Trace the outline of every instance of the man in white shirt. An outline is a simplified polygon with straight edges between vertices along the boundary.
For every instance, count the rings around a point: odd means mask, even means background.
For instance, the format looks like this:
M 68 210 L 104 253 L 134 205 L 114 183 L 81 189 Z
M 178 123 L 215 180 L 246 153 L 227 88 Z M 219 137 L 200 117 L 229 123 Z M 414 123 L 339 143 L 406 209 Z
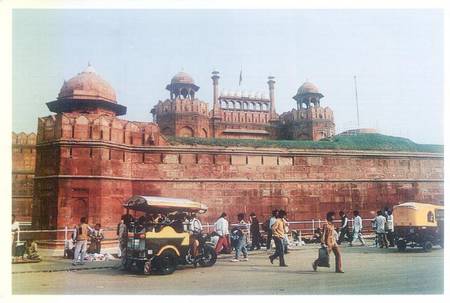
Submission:
M 219 239 L 216 245 L 215 249 L 216 253 L 220 253 L 223 249 L 227 251 L 228 251 L 230 246 L 228 238 L 229 234 L 229 225 L 227 219 L 226 221 L 227 215 L 226 213 L 222 213 L 218 220 L 214 223 L 214 228 L 215 234 L 216 232 L 219 237 Z
M 267 235 L 266 249 L 267 251 L 271 249 L 272 231 L 272 227 L 275 222 L 276 222 L 276 218 L 278 213 L 278 210 L 273 210 L 272 213 L 271 217 L 269 219 L 269 224 L 268 228 Z
M 17 236 L 20 231 L 19 221 L 16 221 L 16 217 L 13 213 L 12 216 L 12 223 L 11 227 L 12 237 L 12 256 L 15 257 L 16 255 L 16 250 Z
M 197 262 L 199 242 L 199 238 L 201 235 L 203 230 L 202 225 L 200 221 L 197 217 L 195 213 L 192 213 L 189 219 L 190 243 L 192 246 L 192 256 L 194 259 L 193 264 L 195 268 L 197 266 Z
M 387 213 L 387 223 L 386 225 L 387 239 L 389 242 L 389 247 L 393 247 L 395 246 L 394 231 L 394 218 L 392 212 L 392 210 L 388 210 Z
M 380 248 L 384 248 L 382 247 L 388 248 L 388 247 L 385 230 L 386 220 L 387 219 L 383 216 L 382 211 L 378 211 L 377 213 L 377 217 L 375 219 L 376 230 L 378 241 L 379 246 L 380 244 Z
M 362 233 L 363 225 L 362 219 L 359 214 L 359 211 L 355 210 L 353 213 L 354 215 L 353 228 L 352 226 L 353 238 L 351 243 L 350 241 L 350 246 L 353 246 L 353 242 L 357 239 L 361 242 L 362 246 L 366 246 L 366 245 L 362 237 Z

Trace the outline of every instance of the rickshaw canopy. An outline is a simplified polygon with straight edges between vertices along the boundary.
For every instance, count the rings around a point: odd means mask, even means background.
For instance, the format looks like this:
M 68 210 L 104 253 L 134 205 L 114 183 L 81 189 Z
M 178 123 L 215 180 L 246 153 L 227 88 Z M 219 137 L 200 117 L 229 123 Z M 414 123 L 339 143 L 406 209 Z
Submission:
M 443 218 L 443 213 L 444 207 L 440 205 L 436 205 L 432 204 L 415 202 L 406 202 L 393 207 L 394 225 L 397 226 L 414 226 L 433 227 L 437 226 L 437 221 Z
M 205 213 L 207 210 L 207 205 L 187 199 L 172 198 L 152 196 L 143 196 L 135 195 L 127 200 L 123 206 L 130 210 L 139 211 L 147 213 L 159 213 L 184 212 L 192 212 Z

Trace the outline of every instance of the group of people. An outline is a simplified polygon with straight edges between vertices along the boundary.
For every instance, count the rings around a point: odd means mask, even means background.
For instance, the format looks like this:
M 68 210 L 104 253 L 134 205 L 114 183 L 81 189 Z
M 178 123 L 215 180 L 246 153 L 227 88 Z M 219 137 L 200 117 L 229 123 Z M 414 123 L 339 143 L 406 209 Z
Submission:
M 376 233 L 376 237 L 375 246 L 382 248 L 395 247 L 394 226 L 394 218 L 391 209 L 386 208 L 384 211 L 380 210 L 377 212 L 377 216 L 372 220 L 372 226 Z
M 72 265 L 84 265 L 86 253 L 99 254 L 101 250 L 101 243 L 104 238 L 104 234 L 99 223 L 95 224 L 94 229 L 89 225 L 86 218 L 82 217 L 79 224 L 75 227 L 72 236 L 72 240 L 74 244 Z M 88 242 L 90 239 L 90 244 L 88 248 Z
M 247 247 L 249 234 L 252 238 L 250 249 L 260 249 L 261 238 L 260 226 L 255 214 L 251 213 L 249 223 L 245 221 L 245 214 L 239 213 L 237 217 L 238 222 L 230 231 L 226 213 L 222 213 L 214 225 L 214 232 L 218 237 L 215 249 L 217 253 L 223 252 L 228 253 L 234 248 L 235 255 L 231 262 L 238 262 L 241 254 L 243 255 L 242 261 L 248 261 L 248 254 Z M 274 210 L 267 222 L 263 224 L 263 228 L 267 231 L 266 248 L 269 252 L 272 246 L 272 239 L 275 245 L 275 252 L 268 257 L 271 264 L 278 258 L 280 267 L 287 267 L 285 256 L 287 252 L 287 246 L 288 223 L 286 210 Z M 322 246 L 327 248 L 328 252 L 333 252 L 335 256 L 336 272 L 343 273 L 341 255 L 338 244 L 340 238 L 337 234 L 334 224 L 334 212 L 327 213 L 327 221 L 319 232 L 320 241 Z M 357 223 L 353 225 L 354 238 L 359 239 L 364 244 L 361 234 L 362 228 L 362 220 L 358 212 L 354 212 Z M 348 228 L 348 219 L 341 213 L 342 224 L 341 229 Z M 318 260 L 313 262 L 313 269 L 317 271 Z
M 19 241 L 20 225 L 16 219 L 16 215 L 12 214 L 12 223 L 11 227 L 12 241 L 12 253 L 13 261 L 17 261 L 31 260 L 36 261 L 41 259 L 38 253 L 38 249 L 37 242 L 32 239 L 28 239 L 25 241 Z M 26 254 L 26 259 L 24 258 Z

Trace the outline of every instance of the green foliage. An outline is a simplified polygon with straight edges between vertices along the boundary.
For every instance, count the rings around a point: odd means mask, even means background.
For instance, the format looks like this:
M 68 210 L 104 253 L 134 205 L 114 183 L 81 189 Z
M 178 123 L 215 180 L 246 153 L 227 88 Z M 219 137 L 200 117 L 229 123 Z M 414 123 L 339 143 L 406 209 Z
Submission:
M 275 148 L 298 149 L 323 149 L 346 150 L 369 150 L 392 151 L 424 152 L 437 153 L 443 153 L 443 145 L 422 144 L 418 144 L 410 140 L 405 138 L 389 136 L 378 134 L 360 134 L 356 135 L 339 135 L 319 141 L 293 140 L 265 140 L 243 139 L 209 138 L 173 137 L 166 137 L 171 145 L 204 145 L 209 146 L 236 147 Z

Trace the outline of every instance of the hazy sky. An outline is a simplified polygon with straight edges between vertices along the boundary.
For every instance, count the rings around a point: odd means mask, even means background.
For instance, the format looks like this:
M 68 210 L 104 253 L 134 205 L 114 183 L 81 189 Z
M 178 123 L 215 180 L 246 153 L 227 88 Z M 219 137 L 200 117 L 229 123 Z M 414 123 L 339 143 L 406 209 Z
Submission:
M 151 121 L 150 110 L 157 101 L 169 97 L 165 88 L 173 75 L 182 70 L 192 75 L 200 89 L 196 96 L 212 104 L 211 70 L 216 69 L 221 73 L 220 90 L 267 91 L 267 75 L 276 76 L 276 108 L 279 114 L 296 106 L 292 97 L 305 79 L 317 84 L 324 95 L 322 105 L 331 107 L 334 112 L 337 133 L 356 126 L 356 112 L 353 76 L 357 74 L 361 127 L 375 127 L 385 134 L 408 137 L 419 143 L 443 143 L 443 15 L 439 10 L 244 10 L 56 10 L 15 10 L 13 14 L 13 131 L 36 131 L 37 117 L 51 114 L 44 103 L 55 100 L 64 79 L 68 80 L 83 70 L 89 61 L 100 75 L 115 88 L 119 102 L 129 108 L 125 120 Z M 244 73 L 242 85 L 238 86 L 240 67 Z

